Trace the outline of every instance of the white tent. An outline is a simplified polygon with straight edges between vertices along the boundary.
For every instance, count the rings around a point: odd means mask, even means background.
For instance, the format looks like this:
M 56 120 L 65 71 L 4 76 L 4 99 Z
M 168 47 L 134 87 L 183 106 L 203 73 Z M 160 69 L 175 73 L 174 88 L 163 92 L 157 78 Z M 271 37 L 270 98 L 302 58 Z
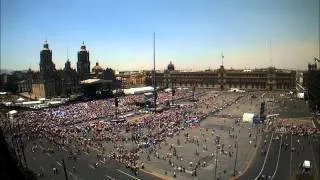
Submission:
M 302 99 L 304 99 L 304 93 L 298 93 L 297 96 L 297 98 Z
M 17 101 L 21 101 L 20 102 L 25 100 L 25 99 L 21 97 L 17 99 Z
M 12 110 L 8 112 L 9 115 L 13 115 L 18 113 L 17 112 L 16 110 Z
M 148 86 L 146 87 L 132 88 L 128 89 L 124 89 L 124 93 L 127 94 L 140 94 L 150 92 L 151 92 L 155 89 L 152 87 Z
M 252 123 L 253 121 L 254 114 L 252 113 L 244 113 L 243 115 L 242 122 L 247 122 Z
M 8 112 L 7 115 L 8 118 L 13 119 L 14 117 L 17 113 L 17 111 L 16 110 L 12 110 Z
M 307 160 L 306 159 L 303 163 L 302 167 L 305 168 L 309 168 L 307 169 L 311 168 L 311 162 Z
M 163 91 L 167 92 L 171 92 L 173 90 L 170 88 L 168 88 Z

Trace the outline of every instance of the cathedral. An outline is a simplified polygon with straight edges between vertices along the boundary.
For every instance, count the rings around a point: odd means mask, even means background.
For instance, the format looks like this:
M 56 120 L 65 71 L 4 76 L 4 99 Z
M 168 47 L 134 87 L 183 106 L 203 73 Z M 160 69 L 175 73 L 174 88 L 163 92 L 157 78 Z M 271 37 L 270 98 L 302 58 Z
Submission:
M 47 41 L 46 40 L 40 53 L 40 64 L 39 62 L 40 70 L 39 77 L 33 81 L 31 90 L 36 99 L 42 98 L 63 97 L 68 97 L 72 94 L 82 93 L 83 89 L 80 82 L 89 79 L 99 79 L 108 80 L 114 83 L 115 79 L 114 71 L 110 68 L 103 69 L 97 62 L 96 66 L 92 70 L 90 73 L 90 67 L 89 52 L 83 42 L 78 52 L 77 71 L 71 67 L 71 63 L 68 58 L 63 69 L 56 69 L 55 65 L 52 59 L 52 52 Z

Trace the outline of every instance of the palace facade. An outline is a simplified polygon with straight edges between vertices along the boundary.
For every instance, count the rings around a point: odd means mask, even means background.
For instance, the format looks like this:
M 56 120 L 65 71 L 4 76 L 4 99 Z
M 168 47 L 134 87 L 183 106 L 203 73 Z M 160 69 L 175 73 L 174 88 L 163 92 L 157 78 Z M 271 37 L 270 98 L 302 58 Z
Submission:
M 209 70 L 193 72 L 184 72 L 175 70 L 174 64 L 170 63 L 167 68 L 164 72 L 156 72 L 156 85 L 163 88 L 182 87 L 215 88 L 213 89 L 226 90 L 232 88 L 259 90 L 287 90 L 294 89 L 296 85 L 296 71 L 275 69 L 274 67 L 271 67 L 263 69 L 239 70 L 229 69 L 225 69 L 224 66 L 220 66 L 220 68 L 215 70 Z M 152 81 L 153 80 L 148 80 L 150 86 Z M 150 73 L 149 78 L 152 78 L 152 73 Z

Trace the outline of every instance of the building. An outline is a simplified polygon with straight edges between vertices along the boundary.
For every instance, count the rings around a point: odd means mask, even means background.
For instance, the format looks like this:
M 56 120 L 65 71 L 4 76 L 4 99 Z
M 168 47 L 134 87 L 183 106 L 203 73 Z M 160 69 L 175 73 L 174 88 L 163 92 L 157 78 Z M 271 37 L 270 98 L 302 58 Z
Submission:
M 93 79 L 102 79 L 103 77 L 102 78 L 103 74 L 103 70 L 104 71 L 102 67 L 100 66 L 98 62 L 96 62 L 96 64 L 92 69 L 91 73 L 90 74 L 90 78 Z
M 127 88 L 138 87 L 145 86 L 147 82 L 146 81 L 147 72 L 145 71 L 140 72 L 138 71 L 122 71 L 118 73 L 116 78 L 120 80 L 123 87 L 123 88 Z
M 42 76 L 42 80 L 46 81 L 50 81 L 53 80 L 54 76 L 56 70 L 55 65 L 52 60 L 52 50 L 49 49 L 49 46 L 47 41 L 46 40 L 40 53 L 40 75 Z
M 40 78 L 32 84 L 32 93 L 33 93 L 35 97 L 41 98 L 46 97 L 52 97 L 56 96 L 56 85 L 59 84 L 57 77 L 57 71 L 55 67 L 55 65 L 52 60 L 52 50 L 49 49 L 49 46 L 47 41 L 44 42 L 43 48 L 40 52 L 40 61 L 39 65 L 40 67 Z
M 65 64 L 64 69 L 56 70 L 55 65 L 52 60 L 52 50 L 50 50 L 46 40 L 40 53 L 40 77 L 32 77 L 32 92 L 34 97 L 41 98 L 49 98 L 57 96 L 68 96 L 73 93 L 79 91 L 80 86 L 79 85 L 79 77 L 76 71 L 71 68 L 71 64 L 69 58 Z M 25 86 L 20 86 L 23 87 Z
M 28 92 L 30 96 L 38 98 L 50 98 L 58 96 L 64 97 L 68 97 L 73 94 L 86 92 L 85 91 L 84 85 L 88 91 L 93 92 L 90 86 L 94 87 L 98 91 L 103 91 L 107 94 L 117 87 L 120 87 L 120 82 L 116 80 L 114 71 L 110 68 L 103 69 L 98 63 L 92 68 L 92 72 L 90 74 L 90 67 L 89 54 L 83 41 L 81 48 L 78 52 L 77 71 L 71 67 L 71 63 L 68 58 L 63 69 L 56 69 L 52 59 L 52 52 L 47 41 L 45 41 L 42 49 L 40 52 L 40 64 L 39 62 L 40 72 L 35 72 L 30 69 L 26 72 L 22 71 L 15 71 L 9 75 L 4 73 L 0 75 L 0 87 L 1 91 L 20 92 L 18 93 Z M 81 81 L 85 82 L 84 84 L 80 84 Z M 88 79 L 94 79 L 96 80 L 90 80 Z
M 319 62 L 320 62 L 319 58 L 314 57 L 315 64 L 308 64 L 308 70 L 305 75 L 304 78 L 304 84 L 307 89 L 307 98 L 309 99 L 311 108 L 312 108 L 317 111 L 319 111 L 320 109 L 320 71 Z
M 171 61 L 164 72 L 156 72 L 156 85 L 164 88 L 173 87 L 189 87 L 208 88 L 212 88 L 222 90 L 233 88 L 245 89 L 250 90 L 287 90 L 294 89 L 296 84 L 296 72 L 294 71 L 276 69 L 273 67 L 262 69 L 240 70 L 230 69 L 226 69 L 221 65 L 219 69 L 193 72 L 183 72 L 175 70 L 174 66 Z M 148 77 L 150 79 L 146 82 L 152 82 L 151 78 L 153 77 L 151 72 Z
M 65 96 L 67 97 L 73 93 L 78 92 L 80 91 L 79 78 L 79 77 L 75 69 L 71 68 L 71 63 L 69 59 L 68 59 L 65 64 L 65 66 L 63 70 L 59 70 L 57 71 L 56 86 L 57 87 L 56 92 L 57 96 Z
M 78 51 L 78 57 L 77 68 L 77 72 L 79 76 L 80 80 L 82 80 L 89 79 L 90 75 L 90 65 L 89 56 L 89 52 L 86 48 L 83 41 L 83 45 L 82 43 L 80 51 Z
M 32 88 L 32 84 L 35 80 L 39 78 L 40 74 L 39 72 L 32 71 L 30 68 L 26 71 L 14 71 L 10 73 L 6 74 L 6 73 L 1 74 L 0 83 L 0 89 L 1 91 L 18 92 L 31 92 Z

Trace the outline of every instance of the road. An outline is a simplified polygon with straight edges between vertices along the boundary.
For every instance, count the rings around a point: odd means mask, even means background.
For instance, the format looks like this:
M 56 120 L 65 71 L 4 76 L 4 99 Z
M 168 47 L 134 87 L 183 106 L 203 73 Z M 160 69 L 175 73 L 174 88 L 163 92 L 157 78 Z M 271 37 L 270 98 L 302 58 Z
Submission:
M 283 180 L 290 179 L 297 173 L 300 172 L 299 164 L 306 160 L 310 160 L 313 167 L 311 172 L 316 175 L 319 168 L 316 163 L 315 149 L 318 153 L 318 147 L 314 147 L 315 143 L 311 143 L 315 141 L 315 138 L 308 136 L 301 136 L 297 134 L 291 134 L 290 132 L 282 133 L 278 132 L 274 132 L 271 140 L 271 132 L 264 134 L 267 141 L 267 145 L 263 142 L 261 143 L 252 163 L 251 164 L 249 169 L 241 176 L 237 179 L 241 180 L 254 179 L 258 179 L 262 176 L 277 180 L 279 179 Z M 267 149 L 265 156 L 260 153 L 262 149 Z M 269 142 L 270 147 L 266 148 Z M 316 176 L 319 177 L 319 175 Z
M 119 179 L 124 180 L 129 179 L 133 179 L 137 180 L 142 179 L 156 179 L 158 178 L 140 171 L 136 177 L 134 174 L 134 172 L 128 169 L 116 162 L 107 160 L 105 162 L 102 160 L 98 160 L 94 152 L 88 153 L 82 153 L 76 157 L 76 161 L 72 158 L 68 158 L 70 148 L 64 147 L 59 150 L 50 144 L 45 140 L 35 140 L 32 144 L 28 144 L 25 151 L 28 167 L 36 173 L 40 173 L 40 167 L 42 167 L 44 176 L 38 179 L 65 179 L 62 162 L 63 158 L 65 162 L 68 179 L 80 180 L 91 179 L 108 179 L 112 180 Z M 43 152 L 43 149 L 48 148 L 46 147 L 54 148 L 54 153 Z M 32 146 L 36 145 L 39 147 L 32 153 Z M 58 174 L 53 174 L 53 168 L 58 168 Z M 95 165 L 98 161 L 98 167 L 95 167 Z M 73 168 L 74 165 L 75 171 Z

